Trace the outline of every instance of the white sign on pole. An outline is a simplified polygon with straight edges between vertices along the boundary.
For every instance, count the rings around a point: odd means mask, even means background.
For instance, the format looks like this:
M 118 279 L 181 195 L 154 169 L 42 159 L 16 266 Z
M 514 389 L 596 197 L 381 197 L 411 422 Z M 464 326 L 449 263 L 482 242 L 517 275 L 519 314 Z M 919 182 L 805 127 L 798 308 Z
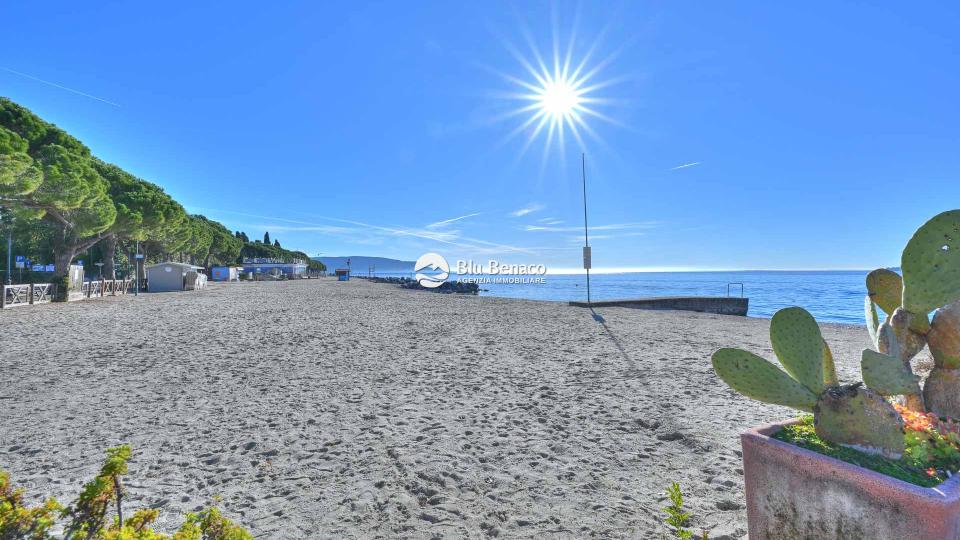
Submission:
M 591 260 L 592 256 L 591 251 L 591 246 L 583 246 L 583 268 L 587 270 L 591 269 Z

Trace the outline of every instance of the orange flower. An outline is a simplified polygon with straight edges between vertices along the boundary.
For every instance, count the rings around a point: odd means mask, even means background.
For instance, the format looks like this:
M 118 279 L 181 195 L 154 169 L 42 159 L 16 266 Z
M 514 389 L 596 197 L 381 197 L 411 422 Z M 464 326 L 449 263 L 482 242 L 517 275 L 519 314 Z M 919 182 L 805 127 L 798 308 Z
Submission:
M 893 405 L 903 418 L 906 428 L 915 431 L 923 431 L 939 429 L 942 423 L 936 416 L 931 413 L 924 413 L 911 410 L 898 404 Z

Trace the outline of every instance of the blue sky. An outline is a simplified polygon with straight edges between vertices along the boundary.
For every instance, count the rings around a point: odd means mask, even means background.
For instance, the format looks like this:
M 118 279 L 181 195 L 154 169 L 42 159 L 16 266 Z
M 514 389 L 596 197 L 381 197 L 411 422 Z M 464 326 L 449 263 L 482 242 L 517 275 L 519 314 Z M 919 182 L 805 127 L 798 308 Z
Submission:
M 582 220 L 579 155 L 586 151 L 595 267 L 725 269 L 852 268 L 894 265 L 909 234 L 927 218 L 960 202 L 960 54 L 956 34 L 960 19 L 956 3 L 872 6 L 861 3 L 833 3 L 533 2 L 233 3 L 221 6 L 187 3 L 159 5 L 102 3 L 92 6 L 65 3 L 5 5 L 0 45 L 0 92 L 75 134 L 98 155 L 164 187 L 188 208 L 258 237 L 267 229 L 286 246 L 326 255 L 375 255 L 411 259 L 431 250 L 448 257 L 578 267 Z M 534 125 L 516 134 L 532 113 L 509 114 L 530 103 L 510 96 L 527 91 L 512 79 L 534 82 L 518 56 L 536 64 L 531 42 L 551 66 L 555 31 L 562 58 L 575 28 L 572 63 L 588 58 L 590 107 L 601 115 L 583 117 L 595 136 L 546 145 L 545 130 L 530 139 Z

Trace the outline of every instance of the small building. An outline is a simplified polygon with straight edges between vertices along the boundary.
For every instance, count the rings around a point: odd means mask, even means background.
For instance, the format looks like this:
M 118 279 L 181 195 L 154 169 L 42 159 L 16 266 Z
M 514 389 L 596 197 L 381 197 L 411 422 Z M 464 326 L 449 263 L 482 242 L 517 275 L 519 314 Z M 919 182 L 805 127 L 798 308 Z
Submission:
M 270 259 L 252 258 L 253 259 L 244 259 L 242 269 L 243 273 L 266 274 L 278 276 L 282 275 L 288 278 L 294 279 L 305 277 L 307 272 L 307 264 L 302 261 L 296 261 L 286 262 L 274 259 Z
M 186 290 L 186 278 L 189 273 L 195 274 L 202 270 L 202 267 L 176 262 L 165 262 L 146 267 L 147 281 L 147 290 L 150 292 L 160 292 L 181 291 Z M 195 286 L 196 281 L 193 277 L 191 285 Z M 202 282 L 205 284 L 205 275 Z
M 335 271 L 338 281 L 349 281 L 350 273 L 350 269 L 336 269 Z
M 218 282 L 227 281 L 239 281 L 240 272 L 243 268 L 239 267 L 218 266 L 211 269 L 211 279 Z

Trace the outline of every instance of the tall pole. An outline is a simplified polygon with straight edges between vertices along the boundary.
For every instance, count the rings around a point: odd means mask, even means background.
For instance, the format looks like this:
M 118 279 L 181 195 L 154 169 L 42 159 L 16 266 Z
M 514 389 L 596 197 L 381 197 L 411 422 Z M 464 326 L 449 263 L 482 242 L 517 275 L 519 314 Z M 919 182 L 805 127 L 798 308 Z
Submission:
M 140 277 L 140 261 L 139 254 L 140 256 L 139 245 L 139 239 L 136 242 L 135 267 L 135 296 L 139 296 L 140 285 L 139 281 Z
M 7 257 L 6 280 L 7 284 L 12 284 L 12 227 L 8 229 L 7 242 Z
M 582 173 L 583 193 L 584 215 L 584 232 L 585 236 L 584 259 L 584 267 L 586 271 L 587 283 L 587 296 L 588 304 L 591 303 L 590 278 L 590 267 L 592 266 L 591 255 L 591 251 L 589 245 L 588 224 L 586 186 L 585 163 L 585 153 L 582 153 Z

